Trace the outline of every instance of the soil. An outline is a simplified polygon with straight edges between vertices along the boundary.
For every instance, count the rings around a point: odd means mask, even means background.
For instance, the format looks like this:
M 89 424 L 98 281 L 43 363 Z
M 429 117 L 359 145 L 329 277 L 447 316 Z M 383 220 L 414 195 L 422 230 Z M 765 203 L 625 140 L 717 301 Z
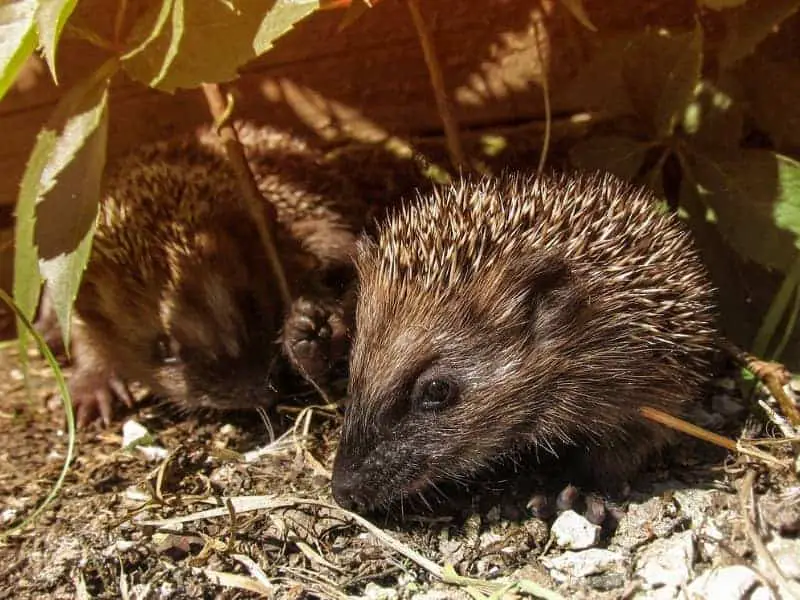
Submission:
M 36 522 L 0 544 L 0 597 L 29 598 L 247 598 L 251 597 L 302 598 L 397 597 L 468 598 L 465 586 L 444 584 L 419 564 L 386 545 L 332 505 L 329 480 L 340 418 L 334 407 L 289 398 L 271 419 L 278 441 L 272 443 L 265 423 L 249 414 L 184 415 L 142 393 L 134 411 L 120 412 L 110 429 L 96 425 L 78 433 L 77 453 L 58 497 Z M 439 565 L 452 564 L 458 574 L 496 583 L 502 577 L 527 580 L 568 597 L 615 598 L 642 597 L 641 555 L 690 531 L 697 548 L 690 566 L 694 573 L 729 562 L 758 563 L 744 530 L 736 491 L 745 470 L 743 459 L 736 460 L 712 446 L 686 438 L 637 480 L 630 494 L 616 506 L 621 519 L 613 532 L 606 526 L 598 544 L 625 557 L 616 567 L 583 577 L 561 576 L 551 561 L 570 554 L 550 541 L 547 522 L 530 515 L 530 486 L 479 485 L 464 497 L 429 511 L 372 520 L 387 533 Z M 0 353 L 0 419 L 3 443 L 0 465 L 0 518 L 6 527 L 28 514 L 47 495 L 61 468 L 67 447 L 63 412 L 50 371 L 35 354 L 30 358 L 30 400 L 23 380 L 15 344 L 9 344 Z M 150 444 L 165 449 L 169 456 L 150 457 L 140 448 L 123 448 L 122 426 L 134 419 L 152 435 Z M 758 465 L 756 489 L 763 501 L 798 483 Z M 734 421 L 699 407 L 699 415 L 711 418 L 722 433 L 740 433 L 745 414 Z M 160 527 L 146 521 L 193 514 L 218 506 L 218 515 Z M 709 390 L 709 399 L 738 395 L 728 378 Z M 710 525 L 724 539 L 703 550 L 703 538 Z M 798 533 L 783 510 L 786 540 Z M 249 511 L 247 500 L 262 508 Z M 750 434 L 760 426 L 749 424 Z

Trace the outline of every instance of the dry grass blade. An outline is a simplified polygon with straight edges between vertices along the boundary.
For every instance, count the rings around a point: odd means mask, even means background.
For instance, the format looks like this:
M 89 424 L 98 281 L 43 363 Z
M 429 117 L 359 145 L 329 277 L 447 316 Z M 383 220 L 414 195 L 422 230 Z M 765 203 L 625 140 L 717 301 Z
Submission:
M 733 452 L 737 452 L 759 460 L 773 467 L 780 469 L 788 469 L 792 465 L 787 461 L 782 461 L 770 454 L 712 432 L 654 408 L 645 406 L 640 408 L 640 412 L 645 418 L 686 434 L 729 450 Z
M 265 586 L 257 579 L 242 575 L 202 568 L 199 570 L 213 583 L 220 586 L 239 589 L 255 593 L 265 597 L 270 598 L 274 596 L 274 588 Z
M 251 557 L 241 554 L 231 554 L 230 556 L 245 566 L 253 577 L 256 580 L 261 584 L 264 589 L 274 590 L 274 587 L 267 576 L 258 564 Z

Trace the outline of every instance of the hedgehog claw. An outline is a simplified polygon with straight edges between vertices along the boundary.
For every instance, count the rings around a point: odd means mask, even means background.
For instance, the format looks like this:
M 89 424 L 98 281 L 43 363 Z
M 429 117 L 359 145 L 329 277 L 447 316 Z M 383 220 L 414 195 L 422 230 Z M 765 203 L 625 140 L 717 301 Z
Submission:
M 114 374 L 103 370 L 82 371 L 78 370 L 73 376 L 69 384 L 70 393 L 77 425 L 80 429 L 86 427 L 99 417 L 104 427 L 110 426 L 113 420 L 113 408 L 116 401 L 120 401 L 131 409 L 133 405 L 133 398 L 125 382 Z
M 555 497 L 544 493 L 538 493 L 533 495 L 527 505 L 533 516 L 542 519 L 547 520 L 558 514 L 570 510 L 581 513 L 590 522 L 596 525 L 607 525 L 618 519 L 613 507 L 601 495 L 593 493 L 582 494 L 578 487 L 568 483 Z

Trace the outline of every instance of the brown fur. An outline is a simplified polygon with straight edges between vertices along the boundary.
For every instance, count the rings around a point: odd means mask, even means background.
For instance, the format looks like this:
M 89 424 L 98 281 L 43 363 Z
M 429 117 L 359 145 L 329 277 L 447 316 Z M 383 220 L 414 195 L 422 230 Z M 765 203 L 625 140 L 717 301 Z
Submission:
M 108 382 L 118 378 L 138 381 L 189 408 L 247 408 L 270 405 L 276 390 L 276 371 L 289 354 L 314 378 L 324 378 L 324 370 L 339 357 L 328 354 L 345 352 L 340 340 L 345 333 L 338 299 L 347 283 L 355 241 L 365 211 L 343 178 L 324 162 L 320 154 L 300 140 L 273 130 L 242 125 L 238 130 L 264 198 L 278 210 L 277 244 L 297 302 L 284 308 L 258 236 L 217 138 L 209 131 L 144 147 L 119 162 L 108 174 L 91 257 L 76 304 L 73 339 L 77 371 L 71 384 L 77 405 L 90 408 L 109 399 Z
M 530 177 L 508 174 L 450 186 L 401 210 L 384 224 L 376 242 L 363 242 L 357 262 L 360 288 L 351 361 L 350 400 L 334 471 L 333 492 L 340 503 L 362 509 L 382 508 L 395 501 L 412 498 L 443 481 L 462 481 L 496 463 L 501 457 L 538 454 L 575 455 L 600 479 L 619 478 L 634 473 L 649 453 L 665 442 L 664 430 L 643 421 L 636 409 L 645 404 L 679 415 L 706 377 L 714 334 L 712 289 L 689 238 L 675 217 L 660 213 L 650 195 L 609 176 Z M 424 381 L 445 381 L 455 395 L 441 407 L 425 408 Z

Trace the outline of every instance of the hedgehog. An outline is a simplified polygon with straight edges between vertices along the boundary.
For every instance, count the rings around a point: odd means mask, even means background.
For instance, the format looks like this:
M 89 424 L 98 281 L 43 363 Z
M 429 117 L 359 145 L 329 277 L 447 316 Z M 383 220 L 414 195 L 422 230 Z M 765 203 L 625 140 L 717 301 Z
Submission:
M 324 384 L 347 359 L 345 309 L 346 291 L 355 274 L 351 261 L 365 209 L 345 177 L 324 161 L 322 155 L 301 139 L 280 131 L 243 123 L 236 126 L 267 211 L 271 205 L 277 214 L 276 245 L 292 291 L 292 306 L 284 307 L 262 244 L 218 137 L 209 129 L 140 147 L 111 168 L 106 175 L 91 256 L 76 299 L 72 329 L 74 372 L 69 386 L 82 425 L 100 415 L 109 423 L 115 399 L 131 404 L 128 383 L 135 381 L 184 408 L 249 409 L 271 406 L 283 382 L 298 374 Z
M 421 197 L 393 212 L 379 228 L 376 239 L 362 238 L 357 254 L 358 294 L 350 362 L 349 399 L 333 470 L 332 491 L 339 505 L 364 512 L 385 510 L 396 503 L 423 500 L 442 483 L 463 483 L 490 471 L 505 460 L 537 461 L 548 455 L 576 479 L 590 481 L 601 490 L 620 489 L 669 438 L 664 427 L 643 420 L 638 409 L 646 405 L 679 416 L 708 377 L 716 339 L 715 293 L 690 237 L 677 217 L 661 209 L 651 194 L 607 174 L 555 174 L 539 176 L 508 172 L 499 176 L 465 179 Z

